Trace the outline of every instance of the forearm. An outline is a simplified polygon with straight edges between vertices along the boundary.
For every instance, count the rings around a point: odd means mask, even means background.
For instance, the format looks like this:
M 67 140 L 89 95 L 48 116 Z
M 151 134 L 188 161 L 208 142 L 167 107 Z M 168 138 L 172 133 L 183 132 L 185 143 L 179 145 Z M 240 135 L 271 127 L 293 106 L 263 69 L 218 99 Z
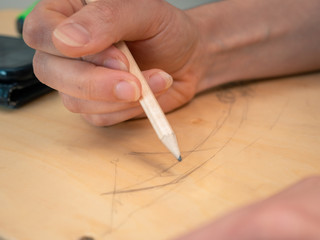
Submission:
M 285 0 L 280 2 L 276 0 L 228 0 L 192 9 L 187 12 L 198 26 L 201 38 L 202 64 L 203 75 L 198 87 L 198 91 L 220 84 L 233 81 L 272 77 L 310 71 L 320 69 L 320 19 L 319 15 L 320 1 L 316 0 L 303 1 L 297 0 Z

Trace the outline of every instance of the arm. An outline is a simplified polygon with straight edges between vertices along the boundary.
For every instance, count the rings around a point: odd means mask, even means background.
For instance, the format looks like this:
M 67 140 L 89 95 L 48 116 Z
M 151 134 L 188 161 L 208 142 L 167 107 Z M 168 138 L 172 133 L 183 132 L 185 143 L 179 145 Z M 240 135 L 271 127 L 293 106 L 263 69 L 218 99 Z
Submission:
M 269 198 L 235 211 L 199 229 L 178 239 L 181 240 L 209 240 L 213 239 L 226 240 L 230 240 L 234 239 L 241 240 L 281 240 L 288 239 L 292 240 L 309 239 L 320 239 L 320 210 L 319 206 L 320 198 L 320 176 L 316 177 L 310 177 L 299 182 L 291 186 L 279 193 Z
M 70 110 L 81 114 L 90 122 L 96 125 L 111 125 L 132 118 L 141 116 L 143 112 L 137 101 L 140 96 L 141 87 L 138 80 L 128 72 L 129 64 L 125 56 L 112 45 L 118 41 L 125 40 L 142 70 L 151 88 L 165 112 L 171 111 L 187 103 L 199 92 L 219 84 L 240 80 L 263 78 L 316 70 L 320 68 L 319 26 L 320 20 L 317 16 L 320 4 L 318 0 L 301 1 L 297 0 L 287 0 L 279 2 L 278 0 L 231 0 L 214 3 L 186 11 L 182 11 L 172 6 L 165 1 L 156 0 L 122 1 L 100 0 L 93 1 L 83 8 L 81 1 L 71 0 L 42 0 L 26 20 L 24 28 L 24 39 L 29 45 L 37 50 L 34 60 L 35 73 L 39 80 L 60 92 L 65 106 Z
M 199 90 L 218 84 L 232 81 L 265 78 L 300 73 L 320 69 L 320 20 L 318 10 L 320 7 L 320 2 L 316 0 L 307 1 L 307 2 L 287 0 L 283 1 L 273 0 L 263 1 L 246 0 L 242 1 L 224 1 L 208 6 L 204 6 L 188 11 L 188 13 L 194 21 L 198 23 L 199 28 L 202 35 L 202 43 L 207 52 L 206 57 L 204 62 L 206 71 L 203 78 L 200 83 Z

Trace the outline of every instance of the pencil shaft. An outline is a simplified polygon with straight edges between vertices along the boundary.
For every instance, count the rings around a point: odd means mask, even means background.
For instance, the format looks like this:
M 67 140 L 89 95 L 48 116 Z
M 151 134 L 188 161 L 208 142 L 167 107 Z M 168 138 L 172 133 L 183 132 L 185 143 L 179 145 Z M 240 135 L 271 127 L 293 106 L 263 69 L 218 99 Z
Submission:
M 126 44 L 123 41 L 116 44 L 117 48 L 121 50 L 125 54 L 129 61 L 130 65 L 130 72 L 137 77 L 140 81 L 142 88 L 142 93 L 141 91 L 142 96 L 140 100 L 139 100 L 142 107 L 157 135 L 162 142 L 177 159 L 181 159 L 179 148 L 177 142 L 176 137 L 167 119 L 157 101 L 153 94 L 142 73 L 139 68 Z

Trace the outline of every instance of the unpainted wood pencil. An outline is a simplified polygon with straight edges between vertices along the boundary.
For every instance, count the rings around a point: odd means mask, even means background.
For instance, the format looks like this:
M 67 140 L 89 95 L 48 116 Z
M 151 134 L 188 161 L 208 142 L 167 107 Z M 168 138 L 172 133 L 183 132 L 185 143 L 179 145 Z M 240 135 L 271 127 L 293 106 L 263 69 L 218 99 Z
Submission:
M 147 82 L 140 69 L 127 46 L 125 42 L 122 41 L 118 43 L 117 42 L 116 47 L 124 53 L 128 60 L 130 65 L 130 72 L 138 78 L 141 84 L 142 88 L 141 97 L 139 101 L 142 107 L 157 135 L 161 141 L 176 158 L 180 161 L 182 160 L 175 133 L 173 131 L 166 117 L 158 103 Z

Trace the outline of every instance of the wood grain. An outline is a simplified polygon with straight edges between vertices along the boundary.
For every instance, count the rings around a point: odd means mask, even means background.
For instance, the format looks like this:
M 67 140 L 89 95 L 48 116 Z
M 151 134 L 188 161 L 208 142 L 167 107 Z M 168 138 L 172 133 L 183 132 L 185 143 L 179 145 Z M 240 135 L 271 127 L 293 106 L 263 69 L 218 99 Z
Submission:
M 107 128 L 91 127 L 77 115 L 65 110 L 57 93 L 51 93 L 17 110 L 0 109 L 0 238 L 26 240 L 78 240 L 85 236 L 95 239 L 170 239 L 194 228 L 235 208 L 271 195 L 304 177 L 320 173 L 320 73 L 304 75 L 214 89 L 197 97 L 187 106 L 167 116 L 180 142 L 183 161 L 178 163 L 156 137 L 147 119 L 131 121 Z M 0 19 L 4 16 L 1 10 Z

